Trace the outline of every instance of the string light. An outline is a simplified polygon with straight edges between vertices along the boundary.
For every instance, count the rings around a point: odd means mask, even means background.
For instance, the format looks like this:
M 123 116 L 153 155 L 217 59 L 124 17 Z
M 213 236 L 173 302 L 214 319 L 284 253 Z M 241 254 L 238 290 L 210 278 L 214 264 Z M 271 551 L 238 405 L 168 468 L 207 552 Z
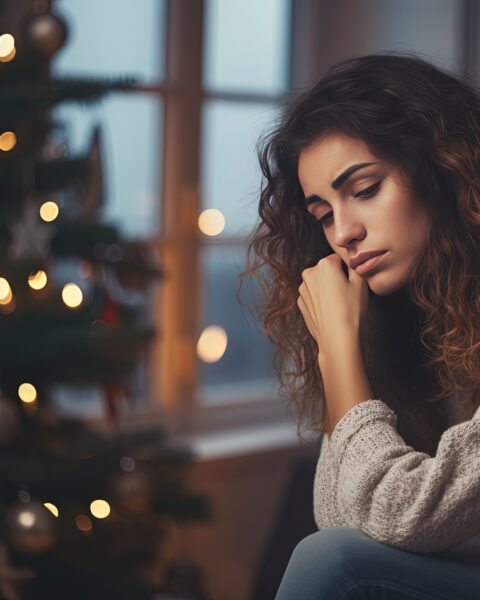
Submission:
M 76 308 L 81 304 L 83 299 L 83 295 L 81 290 L 77 284 L 71 283 L 67 283 L 63 288 L 62 293 L 62 297 L 64 304 L 70 308 Z
M 0 61 L 5 63 L 11 61 L 15 57 L 16 53 L 15 45 L 15 41 L 14 37 L 10 34 L 7 33 L 0 35 Z
M 7 304 L 11 301 L 12 297 L 12 293 L 9 282 L 4 278 L 0 276 L 0 304 Z
M 43 289 L 46 285 L 47 281 L 47 276 L 44 270 L 40 270 L 36 272 L 29 274 L 28 279 L 28 283 L 32 289 L 37 290 Z
M 224 329 L 218 326 L 208 326 L 201 334 L 196 347 L 198 357 L 203 361 L 207 363 L 212 363 L 218 361 L 223 355 L 226 349 L 228 341 L 227 339 L 227 335 Z
M 43 220 L 47 222 L 50 222 L 56 219 L 59 213 L 59 207 L 55 202 L 51 201 L 47 201 L 42 204 L 39 210 L 40 215 Z
M 30 383 L 22 383 L 18 389 L 18 395 L 22 402 L 27 403 L 34 403 L 37 397 L 37 392 L 35 387 Z
M 46 508 L 56 517 L 60 516 L 59 515 L 59 511 L 57 507 L 53 504 L 49 502 L 46 502 L 42 505 Z
M 21 525 L 26 528 L 30 528 L 34 525 L 36 520 L 35 515 L 31 510 L 25 509 L 18 514 L 18 520 L 20 524 Z
M 10 151 L 15 147 L 17 139 L 15 134 L 11 131 L 7 131 L 0 135 L 0 150 L 5 151 Z
M 90 510 L 93 516 L 98 519 L 102 519 L 107 517 L 110 513 L 110 507 L 109 503 L 102 499 L 98 499 L 91 502 L 90 506 Z
M 198 226 L 200 230 L 206 235 L 211 236 L 215 236 L 219 234 L 224 229 L 225 225 L 225 218 L 223 214 L 220 210 L 214 209 L 206 209 L 199 215 L 198 222 Z

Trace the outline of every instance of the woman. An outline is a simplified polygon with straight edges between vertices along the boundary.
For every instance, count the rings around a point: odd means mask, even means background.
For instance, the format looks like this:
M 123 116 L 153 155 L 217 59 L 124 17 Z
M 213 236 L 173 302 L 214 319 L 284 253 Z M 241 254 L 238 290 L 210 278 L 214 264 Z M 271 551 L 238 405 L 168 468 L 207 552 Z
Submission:
M 298 411 L 299 423 L 324 434 L 314 485 L 314 515 L 319 531 L 302 540 L 295 548 L 278 591 L 277 600 L 299 599 L 382 598 L 463 599 L 480 598 L 480 328 L 477 323 L 480 307 L 480 91 L 473 85 L 409 53 L 379 53 L 338 62 L 315 86 L 286 102 L 279 124 L 264 139 L 258 155 L 265 179 L 258 210 L 261 220 L 251 235 L 246 273 L 256 276 L 262 288 L 265 302 L 258 306 L 265 332 L 276 348 L 274 365 L 281 383 L 280 392 Z

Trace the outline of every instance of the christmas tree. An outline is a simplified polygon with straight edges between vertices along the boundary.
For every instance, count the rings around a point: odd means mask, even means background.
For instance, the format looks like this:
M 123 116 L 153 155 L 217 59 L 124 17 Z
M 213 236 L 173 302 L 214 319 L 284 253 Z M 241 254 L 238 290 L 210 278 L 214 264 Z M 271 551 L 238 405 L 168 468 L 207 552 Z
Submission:
M 0 596 L 4 598 L 135 599 L 163 597 L 153 592 L 163 589 L 150 573 L 161 564 L 161 547 L 173 522 L 212 519 L 206 498 L 187 489 L 184 468 L 192 458 L 191 451 L 172 445 L 161 427 L 128 428 L 120 418 L 129 392 L 131 376 L 156 333 L 140 308 L 128 301 L 128 291 L 144 293 L 164 276 L 152 243 L 138 240 L 124 241 L 116 225 L 103 222 L 102 147 L 101 124 L 92 129 L 90 145 L 82 156 L 71 156 L 67 139 L 58 139 L 59 125 L 51 115 L 57 103 L 99 101 L 104 95 L 135 90 L 135 82 L 129 78 L 96 80 L 52 78 L 49 62 L 69 38 L 67 26 L 45 2 L 33 3 L 12 37 L 5 22 L 0 37 L 0 339 Z M 108 427 L 99 428 L 59 411 L 59 391 L 82 390 L 86 384 L 101 388 Z M 203 598 L 198 572 L 191 582 L 198 594 L 168 597 Z M 171 572 L 171 592 L 188 587 Z M 87 402 L 87 392 L 75 394 L 76 402 Z

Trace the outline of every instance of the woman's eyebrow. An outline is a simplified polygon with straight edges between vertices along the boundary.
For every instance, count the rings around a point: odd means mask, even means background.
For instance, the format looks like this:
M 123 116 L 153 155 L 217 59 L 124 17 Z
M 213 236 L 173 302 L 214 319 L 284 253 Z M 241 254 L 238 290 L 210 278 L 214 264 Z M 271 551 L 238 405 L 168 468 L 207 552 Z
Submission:
M 331 182 L 331 187 L 336 190 L 355 172 L 360 169 L 369 166 L 373 164 L 377 164 L 378 160 L 377 162 L 357 163 L 350 166 L 346 169 L 338 176 Z M 327 203 L 328 202 L 316 194 L 312 194 L 305 198 L 304 202 L 307 207 L 311 204 L 315 202 Z

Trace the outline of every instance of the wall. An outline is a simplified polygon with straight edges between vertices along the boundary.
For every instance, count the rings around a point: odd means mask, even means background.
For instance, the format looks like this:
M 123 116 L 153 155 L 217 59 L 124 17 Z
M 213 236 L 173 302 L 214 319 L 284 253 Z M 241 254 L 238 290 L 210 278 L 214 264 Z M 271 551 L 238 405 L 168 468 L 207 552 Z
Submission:
M 207 493 L 217 522 L 210 524 L 198 524 L 188 527 L 174 527 L 168 543 L 164 550 L 164 561 L 168 560 L 176 554 L 188 554 L 204 568 L 207 583 L 206 590 L 212 600 L 251 600 L 256 579 L 276 523 L 289 480 L 296 461 L 305 458 L 317 459 L 319 452 L 319 443 L 308 447 L 296 447 L 226 459 L 197 463 L 190 466 L 189 481 L 192 490 Z M 310 510 L 313 528 L 313 504 Z

